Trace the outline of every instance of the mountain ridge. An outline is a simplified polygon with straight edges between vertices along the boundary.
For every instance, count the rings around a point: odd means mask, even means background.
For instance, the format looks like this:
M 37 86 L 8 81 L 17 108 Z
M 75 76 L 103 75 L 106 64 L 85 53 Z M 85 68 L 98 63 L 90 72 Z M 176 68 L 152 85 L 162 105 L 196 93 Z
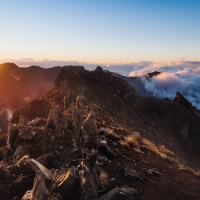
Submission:
M 4 162 L 0 164 L 0 191 L 4 200 L 16 198 L 21 199 L 27 199 L 31 197 L 36 200 L 38 194 L 41 199 L 60 199 L 103 200 L 107 199 L 112 200 L 113 195 L 118 196 L 123 200 L 136 199 L 196 199 L 200 198 L 198 187 L 200 182 L 198 173 L 191 168 L 185 166 L 195 167 L 199 166 L 199 118 L 199 111 L 192 107 L 188 107 L 189 103 L 177 92 L 179 100 L 159 99 L 152 97 L 142 97 L 133 86 L 129 85 L 126 81 L 99 67 L 92 71 L 85 70 L 82 66 L 67 66 L 62 68 L 55 81 L 55 85 L 41 100 L 35 101 L 26 108 L 14 113 L 12 122 L 9 126 L 8 139 L 3 154 Z M 180 160 L 185 160 L 184 166 Z M 47 103 L 51 106 L 46 108 Z

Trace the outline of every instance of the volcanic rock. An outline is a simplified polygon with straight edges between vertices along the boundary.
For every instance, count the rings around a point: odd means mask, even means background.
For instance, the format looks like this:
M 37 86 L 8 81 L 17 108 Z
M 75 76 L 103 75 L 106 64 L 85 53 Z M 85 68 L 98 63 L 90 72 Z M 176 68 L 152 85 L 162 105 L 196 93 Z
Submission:
M 99 200 L 132 200 L 136 199 L 137 193 L 138 195 L 137 190 L 136 190 L 132 188 L 127 187 L 123 186 L 125 187 L 117 188 L 116 188 L 112 190 L 108 193 L 99 198 Z

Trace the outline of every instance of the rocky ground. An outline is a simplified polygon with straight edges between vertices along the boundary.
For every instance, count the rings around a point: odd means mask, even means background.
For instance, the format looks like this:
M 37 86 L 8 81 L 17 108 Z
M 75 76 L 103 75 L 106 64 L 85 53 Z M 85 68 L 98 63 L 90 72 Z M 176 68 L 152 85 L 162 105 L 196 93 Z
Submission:
M 45 199 L 56 200 L 93 200 L 97 199 L 102 200 L 159 199 L 200 199 L 200 192 L 198 188 L 200 181 L 198 173 L 191 169 L 181 166 L 177 159 L 176 154 L 159 143 L 158 139 L 156 144 L 144 137 L 146 131 L 154 133 L 156 129 L 160 130 L 155 121 L 148 120 L 143 127 L 139 122 L 142 118 L 135 108 L 135 114 L 129 115 L 127 104 L 134 99 L 136 103 L 140 100 L 140 96 L 136 91 L 130 90 L 128 85 L 123 81 L 121 82 L 116 79 L 111 80 L 109 74 L 104 74 L 101 69 L 97 69 L 91 76 L 81 68 L 76 69 L 72 68 L 69 75 L 61 73 L 57 80 L 56 87 L 46 95 L 52 106 L 47 117 L 31 117 L 31 111 L 26 113 L 23 111 L 18 112 L 19 117 L 14 116 L 13 123 L 9 124 L 7 144 L 4 148 L 3 155 L 3 160 L 0 164 L 0 199 L 4 200 L 17 199 L 29 200 L 27 199 L 41 200 Z M 98 84 L 99 81 L 108 82 L 109 88 L 103 88 L 104 95 L 103 97 Z M 77 85 L 76 80 L 77 73 L 84 79 L 80 80 L 81 85 Z M 90 81 L 94 84 L 94 88 L 99 90 L 90 91 Z M 128 109 L 133 109 L 135 105 L 140 106 L 140 104 L 133 104 Z M 124 102 L 121 102 L 121 97 L 125 98 Z M 71 71 L 75 74 L 73 78 Z M 117 110 L 112 110 L 113 106 Z

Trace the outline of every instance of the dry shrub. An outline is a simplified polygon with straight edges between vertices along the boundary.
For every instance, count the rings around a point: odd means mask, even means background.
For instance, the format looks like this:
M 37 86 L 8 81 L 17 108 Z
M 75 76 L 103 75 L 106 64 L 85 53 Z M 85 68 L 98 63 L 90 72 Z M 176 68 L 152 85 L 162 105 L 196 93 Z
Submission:
M 125 140 L 129 145 L 129 146 L 137 148 L 140 148 L 143 143 L 144 138 L 142 138 L 138 132 L 135 132 L 135 133 L 126 137 L 125 136 Z
M 195 176 L 199 178 L 200 178 L 200 171 L 198 171 L 200 170 L 196 171 L 190 167 L 188 166 L 180 166 L 179 169 L 185 172 Z
M 160 153 L 156 145 L 152 142 L 144 138 L 143 137 L 141 148 L 146 149 L 157 154 L 161 154 Z
M 171 163 L 177 167 L 180 167 L 180 162 L 179 164 L 178 160 L 163 153 L 160 153 L 160 155 L 162 159 L 167 161 Z
M 109 185 L 109 182 L 107 174 L 102 170 L 101 169 L 100 179 L 102 186 L 104 186 L 105 187 Z
M 129 144 L 125 141 L 121 140 L 119 142 L 121 146 L 128 149 L 129 148 Z
M 123 136 L 119 135 L 118 135 L 111 130 L 108 130 L 108 131 L 105 135 L 107 138 L 115 141 L 123 140 L 124 139 Z
M 166 154 L 166 155 L 171 157 L 175 157 L 175 156 L 174 152 L 171 151 L 167 149 L 164 145 L 162 146 L 159 145 L 159 151 L 164 154 Z
M 159 151 L 157 147 L 150 141 L 142 137 L 141 137 L 139 133 L 135 132 L 135 133 L 129 136 L 125 137 L 125 141 L 129 144 L 129 146 L 140 149 L 141 148 L 146 149 L 148 150 L 156 153 L 159 154 Z

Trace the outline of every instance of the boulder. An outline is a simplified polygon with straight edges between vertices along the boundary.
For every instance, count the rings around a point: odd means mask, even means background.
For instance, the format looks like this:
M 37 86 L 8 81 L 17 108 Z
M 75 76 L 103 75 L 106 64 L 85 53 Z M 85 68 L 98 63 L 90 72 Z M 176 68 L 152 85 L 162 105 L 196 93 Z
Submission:
M 46 125 L 46 119 L 38 117 L 37 117 L 31 121 L 28 122 L 27 125 L 32 126 L 37 126 Z
M 124 172 L 125 174 L 125 178 L 128 180 L 138 180 L 140 178 L 138 174 L 135 170 L 129 168 L 125 168 Z
M 46 177 L 41 170 L 40 172 L 36 172 L 35 178 L 34 181 L 34 185 L 32 191 L 32 200 L 47 200 L 48 198 L 49 191 L 48 190 L 45 182 L 46 178 Z
M 58 126 L 58 121 L 59 107 L 56 105 L 50 110 L 49 115 L 47 121 L 47 126 L 53 130 L 57 130 Z
M 100 140 L 99 143 L 99 152 L 103 155 L 105 155 L 108 159 L 112 159 L 115 158 L 115 155 L 108 146 L 106 140 Z
M 99 198 L 99 200 L 132 200 L 136 199 L 137 194 L 138 194 L 136 189 L 135 191 L 135 189 L 124 186 L 125 187 L 117 188 L 116 188 L 112 190 L 108 193 Z
M 145 173 L 149 176 L 154 176 L 159 177 L 160 175 L 160 174 L 157 170 L 151 169 L 145 169 Z
M 63 198 L 61 199 L 69 200 L 73 200 L 77 199 L 77 198 L 79 194 L 79 184 L 78 173 L 77 169 L 73 166 L 63 175 L 59 177 L 58 176 L 56 180 L 53 184 L 53 188 L 51 192 L 52 193 L 57 193 Z
M 9 178 L 11 174 L 11 172 L 7 169 L 5 165 L 3 164 L 4 165 L 0 165 L 0 179 L 2 179 Z
M 33 139 L 36 133 L 33 126 L 26 126 L 28 125 L 24 126 L 20 129 L 19 133 L 19 137 L 23 139 L 24 140 L 29 140 Z
M 91 111 L 87 118 L 83 123 L 81 128 L 82 134 L 82 141 L 84 145 L 84 147 L 91 150 L 92 149 L 93 149 L 97 150 L 98 146 L 98 134 L 96 122 L 96 115 L 94 111 Z
M 18 128 L 20 129 L 21 128 L 27 124 L 28 122 L 28 117 L 24 115 L 20 115 L 19 120 Z
M 12 174 L 30 174 L 28 175 L 32 174 L 31 175 L 33 174 L 33 170 L 31 169 L 30 160 L 28 155 L 23 156 L 18 162 L 15 162 L 17 163 L 11 165 L 6 168 L 10 171 L 11 171 Z
M 43 154 L 41 157 L 37 158 L 37 161 L 42 164 L 42 165 L 47 166 L 50 164 L 54 163 L 55 158 L 60 155 L 59 154 L 56 150 L 55 152 L 47 153 L 48 154 Z
M 21 200 L 32 200 L 32 190 L 28 190 L 24 195 Z
M 9 123 L 8 128 L 8 135 L 7 144 L 9 148 L 9 150 L 12 150 L 14 147 L 15 140 L 16 140 L 19 134 L 19 130 L 16 124 Z
M 4 146 L 3 149 L 3 163 L 7 163 L 9 159 L 10 151 L 11 148 L 10 145 L 6 145 L 8 146 Z
M 52 180 L 53 178 L 53 174 L 50 172 L 52 171 L 50 171 L 40 163 L 34 159 L 31 159 L 30 162 L 31 165 L 33 170 L 35 170 L 37 172 L 41 172 L 47 179 Z
M 80 113 L 80 108 L 79 110 L 80 103 L 78 99 L 77 98 L 76 106 L 72 103 L 67 112 L 67 124 L 66 128 L 70 131 L 73 132 L 72 136 L 74 148 L 74 150 L 77 150 L 80 145 L 79 142 L 80 144 L 80 137 L 81 123 L 82 121 Z
M 104 134 L 108 133 L 108 129 L 103 127 L 101 127 L 99 131 L 100 136 L 101 135 L 106 135 Z
M 89 152 L 87 157 L 86 158 L 81 164 L 79 168 L 79 177 L 80 183 L 81 199 L 84 200 L 92 200 L 97 199 L 98 193 L 98 189 L 100 188 L 104 188 L 101 186 L 100 175 L 100 169 L 96 163 L 97 156 L 97 152 L 96 151 L 92 151 L 90 152 Z
M 98 195 L 98 188 L 100 185 L 100 181 L 99 176 L 95 167 L 91 169 L 83 162 L 82 164 L 82 168 L 79 173 L 80 184 L 81 190 L 81 199 L 84 200 L 92 200 L 97 199 Z
M 12 157 L 12 162 L 15 163 L 21 159 L 21 158 L 27 154 L 28 154 L 28 152 L 26 148 L 24 146 L 20 145 L 16 148 L 16 149 Z
M 48 189 L 47 189 L 49 185 L 48 186 L 45 184 L 49 183 L 50 185 L 50 180 L 51 182 L 53 178 L 53 174 L 45 167 L 37 161 L 33 159 L 28 159 L 27 161 L 31 166 L 34 171 L 36 171 L 35 177 L 34 179 L 34 183 L 33 187 L 31 191 L 27 191 L 23 197 L 22 199 L 27 200 L 31 197 L 31 200 L 47 200 L 48 198 L 49 193 Z

